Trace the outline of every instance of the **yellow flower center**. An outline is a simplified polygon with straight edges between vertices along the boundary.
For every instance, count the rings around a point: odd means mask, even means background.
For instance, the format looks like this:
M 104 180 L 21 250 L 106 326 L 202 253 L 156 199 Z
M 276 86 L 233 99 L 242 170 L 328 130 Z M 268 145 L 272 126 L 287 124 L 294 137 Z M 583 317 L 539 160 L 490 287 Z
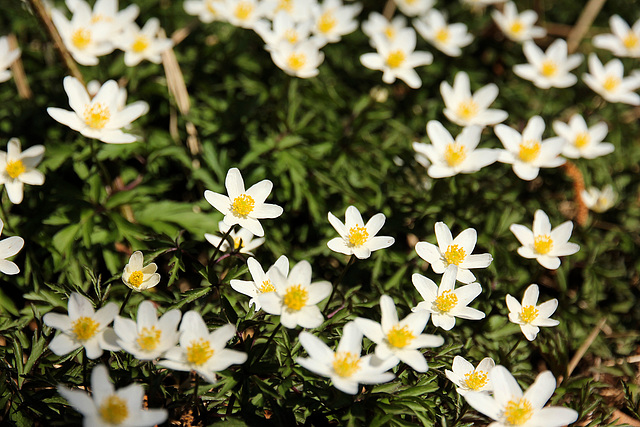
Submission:
M 444 290 L 442 294 L 437 297 L 434 302 L 435 307 L 442 313 L 447 313 L 457 305 L 458 299 L 456 295 L 450 290 Z
M 148 47 L 150 43 L 149 38 L 143 35 L 139 35 L 134 39 L 136 40 L 132 43 L 131 48 L 134 52 L 139 53 L 145 51 Z
M 277 10 L 283 10 L 288 12 L 292 12 L 293 9 L 292 0 L 279 0 L 277 8 Z
M 252 212 L 255 206 L 255 202 L 253 198 L 246 194 L 241 194 L 235 198 L 232 204 L 230 209 L 235 216 L 240 217 L 246 218 L 248 214 Z
M 206 363 L 214 354 L 214 350 L 210 348 L 210 343 L 202 338 L 198 340 L 192 340 L 190 344 L 186 350 L 187 357 L 187 361 L 192 364 L 200 366 Z
M 210 0 L 206 2 L 206 7 L 209 12 L 210 13 L 215 16 L 217 16 L 219 13 L 217 9 L 216 9 L 214 5 L 218 0 Z
M 332 30 L 335 26 L 337 22 L 331 11 L 328 11 L 321 15 L 318 23 L 318 27 L 319 31 L 323 33 L 327 33 Z
M 466 256 L 466 253 L 463 248 L 460 247 L 456 244 L 449 246 L 444 254 L 445 261 L 449 264 L 453 264 L 457 266 L 463 262 Z
M 466 147 L 460 144 L 451 143 L 446 146 L 444 155 L 445 159 L 449 166 L 453 167 L 458 165 L 464 161 L 466 157 Z
M 525 162 L 530 162 L 534 160 L 538 157 L 540 150 L 541 146 L 539 141 L 533 140 L 528 140 L 520 143 L 519 147 L 519 151 L 518 155 L 521 160 Z
M 294 29 L 288 29 L 285 33 L 285 38 L 289 43 L 293 44 L 297 43 L 297 42 L 299 38 L 297 31 Z
M 349 246 L 354 247 L 358 247 L 364 244 L 368 239 L 369 235 L 365 227 L 357 226 L 350 228 L 348 236 Z
M 450 33 L 448 29 L 449 28 L 442 28 L 436 32 L 435 39 L 440 42 L 444 43 L 449 39 Z
M 479 110 L 478 104 L 472 100 L 474 99 L 469 99 L 460 103 L 459 104 L 457 110 L 457 114 L 464 119 L 468 120 L 474 117 L 478 114 Z
M 510 31 L 513 35 L 517 35 L 521 33 L 524 29 L 524 25 L 522 23 L 519 19 L 516 19 L 510 26 Z
M 392 39 L 395 38 L 396 31 L 394 29 L 391 25 L 387 25 L 384 31 L 384 32 L 386 36 L 388 39 Z
M 526 398 L 522 398 L 518 400 L 510 400 L 507 404 L 504 411 L 504 416 L 509 424 L 517 426 L 525 424 L 533 415 L 533 410 L 531 404 Z
M 10 177 L 14 179 L 16 178 L 26 171 L 26 169 L 22 161 L 20 160 L 13 160 L 15 161 L 11 161 L 7 162 L 7 165 L 5 169 L 7 173 Z
M 139 347 L 144 351 L 152 351 L 156 349 L 160 341 L 162 331 L 157 329 L 154 325 L 150 328 L 144 327 L 139 334 L 138 338 L 136 341 Z
M 100 14 L 93 14 L 91 20 L 92 23 L 105 22 L 109 22 L 113 21 L 113 18 L 109 16 L 107 16 Z
M 308 299 L 308 291 L 300 285 L 293 285 L 288 288 L 285 294 L 284 299 L 284 303 L 289 309 L 294 311 L 298 311 L 305 306 Z
M 590 134 L 587 132 L 582 132 L 578 134 L 577 134 L 575 139 L 574 144 L 577 148 L 581 148 L 587 145 L 590 141 Z
M 482 371 L 475 372 L 470 372 L 465 375 L 465 379 L 464 381 L 466 386 L 470 389 L 475 391 L 479 390 L 486 385 L 488 381 L 488 377 L 486 372 Z
M 251 3 L 247 1 L 242 1 L 237 4 L 237 5 L 234 12 L 235 17 L 243 21 L 249 18 L 254 9 L 254 5 Z
M 557 72 L 558 68 L 556 63 L 554 61 L 550 60 L 544 60 L 541 66 L 541 74 L 546 77 L 550 77 L 554 76 Z
M 528 305 L 530 306 L 523 306 L 520 315 L 521 320 L 526 323 L 530 323 L 534 321 L 538 316 L 539 312 L 533 305 Z
M 128 418 L 129 414 L 127 403 L 124 399 L 114 394 L 106 398 L 100 406 L 99 411 L 100 416 L 107 424 L 118 425 L 124 422 Z
M 609 209 L 612 205 L 608 198 L 603 196 L 600 196 L 593 207 L 592 210 L 599 213 L 603 212 Z
M 108 107 L 104 106 L 100 103 L 94 103 L 94 104 L 86 106 L 83 116 L 86 125 L 94 129 L 103 129 L 110 119 L 110 111 Z
M 387 62 L 388 66 L 392 68 L 396 68 L 402 65 L 406 58 L 405 54 L 402 50 L 398 49 L 398 50 L 393 51 L 389 54 L 387 58 Z
M 621 82 L 620 79 L 614 76 L 608 76 L 603 83 L 603 87 L 606 91 L 610 92 L 614 90 L 618 87 Z
M 84 49 L 90 44 L 91 40 L 91 33 L 88 29 L 84 28 L 79 28 L 73 32 L 72 37 L 71 35 L 71 40 L 74 46 L 79 49 Z
M 293 53 L 289 55 L 287 62 L 287 63 L 290 68 L 294 70 L 298 70 L 300 69 L 305 65 L 306 61 L 306 55 L 303 53 Z
M 391 346 L 398 348 L 403 348 L 412 342 L 415 337 L 408 329 L 407 325 L 400 327 L 399 325 L 395 325 L 387 334 L 387 340 Z
M 553 241 L 549 235 L 539 235 L 534 237 L 534 250 L 538 253 L 543 255 L 549 253 L 553 247 Z
M 241 249 L 245 246 L 242 238 L 235 238 L 233 239 L 234 243 L 234 249 L 239 250 L 237 249 Z
M 637 47 L 640 42 L 640 39 L 634 32 L 630 31 L 629 32 L 624 38 L 623 41 L 623 45 L 628 49 L 632 49 Z
M 347 378 L 350 377 L 360 369 L 359 362 L 360 364 L 360 358 L 358 355 L 348 352 L 340 352 L 335 355 L 333 363 L 333 368 L 336 373 L 341 377 Z
M 259 290 L 260 293 L 265 293 L 272 292 L 276 291 L 275 287 L 270 280 L 265 280 L 260 287 Z
M 85 341 L 90 339 L 95 336 L 98 330 L 99 323 L 95 322 L 91 317 L 83 316 L 75 320 L 72 324 L 71 330 L 75 337 L 78 341 Z
M 144 277 L 142 271 L 135 271 L 130 274 L 128 282 L 136 288 L 139 288 L 143 281 Z

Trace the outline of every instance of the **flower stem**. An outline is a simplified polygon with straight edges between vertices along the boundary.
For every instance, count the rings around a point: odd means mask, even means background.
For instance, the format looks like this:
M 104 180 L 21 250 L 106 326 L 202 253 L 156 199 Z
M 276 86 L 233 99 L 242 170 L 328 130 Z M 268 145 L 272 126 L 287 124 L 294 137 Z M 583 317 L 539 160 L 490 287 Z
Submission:
M 278 324 L 274 329 L 272 333 L 267 340 L 262 350 L 258 356 L 254 358 L 252 362 L 258 362 L 266 352 L 270 344 L 279 330 L 281 328 L 282 324 Z
M 343 270 L 337 280 L 333 284 L 331 293 L 328 299 L 323 311 L 326 316 L 326 312 L 329 308 L 332 299 L 338 286 L 342 281 L 346 273 L 351 266 L 355 261 L 356 259 L 355 255 L 351 255 L 351 257 Z
M 133 290 L 134 289 L 129 289 L 128 293 L 127 293 L 119 311 L 119 315 L 122 315 L 125 307 L 132 294 Z
M 504 359 L 505 363 L 509 358 L 510 356 L 522 341 L 522 336 L 520 336 L 514 345 L 505 356 Z
M 210 268 L 217 262 L 216 259 L 217 256 L 220 251 L 221 247 L 235 227 L 235 225 L 232 225 L 223 236 L 221 240 L 217 246 L 209 262 L 209 268 Z

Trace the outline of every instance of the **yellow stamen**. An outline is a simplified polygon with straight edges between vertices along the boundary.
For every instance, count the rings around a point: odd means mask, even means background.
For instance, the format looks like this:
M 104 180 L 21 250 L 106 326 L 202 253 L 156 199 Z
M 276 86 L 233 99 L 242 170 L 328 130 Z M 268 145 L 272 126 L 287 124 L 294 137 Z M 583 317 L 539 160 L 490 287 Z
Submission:
M 444 157 L 449 166 L 453 167 L 458 165 L 464 161 L 467 157 L 466 152 L 466 148 L 464 145 L 453 143 L 447 145 L 445 150 Z
M 640 43 L 640 39 L 634 32 L 630 31 L 629 31 L 627 35 L 624 37 L 623 41 L 623 45 L 628 49 L 633 49 L 637 47 Z
M 478 104 L 472 100 L 474 99 L 468 99 L 468 100 L 461 102 L 458 106 L 457 110 L 457 114 L 464 119 L 468 120 L 474 117 L 478 114 L 479 110 Z
M 155 350 L 160 342 L 161 335 L 162 331 L 157 329 L 154 325 L 150 328 L 144 327 L 139 334 L 138 338 L 136 341 L 139 347 L 144 351 L 151 351 Z
M 135 39 L 131 46 L 131 48 L 134 52 L 139 53 L 145 51 L 148 47 L 150 43 L 149 38 L 143 35 L 138 35 Z
M 239 250 L 237 249 L 241 249 L 245 246 L 242 238 L 235 238 L 233 239 L 234 243 L 234 249 Z
M 294 311 L 298 311 L 303 308 L 306 304 L 308 299 L 308 291 L 300 285 L 291 285 L 287 290 L 284 297 L 283 302 L 289 309 Z
M 454 244 L 449 246 L 444 254 L 445 261 L 449 264 L 460 265 L 464 260 L 466 256 L 465 250 L 457 245 L 458 244 Z
M 11 161 L 7 162 L 7 165 L 5 169 L 7 173 L 10 177 L 14 179 L 16 178 L 26 171 L 26 169 L 22 161 L 20 160 L 13 160 L 15 161 Z
M 356 226 L 351 228 L 350 228 L 348 236 L 348 242 L 349 246 L 354 247 L 358 247 L 362 245 L 369 239 L 369 235 L 365 227 Z
M 255 202 L 253 198 L 246 194 L 241 194 L 235 198 L 232 204 L 230 209 L 235 216 L 246 218 L 248 214 L 252 212 L 255 206 Z
M 108 107 L 104 106 L 100 103 L 94 103 L 94 104 L 86 106 L 83 116 L 86 125 L 94 129 L 103 129 L 110 119 L 110 111 Z
M 144 279 L 144 275 L 143 275 L 142 271 L 135 271 L 130 274 L 130 275 L 128 280 L 130 284 L 136 288 L 139 288 L 142 283 Z
M 475 372 L 470 372 L 465 375 L 465 383 L 468 388 L 475 391 L 479 390 L 486 385 L 488 381 L 488 377 L 486 372 L 482 371 Z
M 294 44 L 298 42 L 299 38 L 297 31 L 294 29 L 288 29 L 285 33 L 285 37 L 288 42 L 292 44 Z
M 270 280 L 265 280 L 260 287 L 259 290 L 260 293 L 265 293 L 277 291 L 275 287 Z
M 524 27 L 524 26 L 520 20 L 516 19 L 511 25 L 510 27 L 510 31 L 513 35 L 517 35 L 521 33 L 523 31 Z
M 90 339 L 95 336 L 98 330 L 99 323 L 95 322 L 91 317 L 83 316 L 75 320 L 72 324 L 71 332 L 75 335 L 76 340 L 81 341 L 85 341 Z
M 531 404 L 526 398 L 522 398 L 518 400 L 512 400 L 508 402 L 504 411 L 504 416 L 509 424 L 516 426 L 525 424 L 533 415 L 533 410 Z
M 387 58 L 387 62 L 388 66 L 392 68 L 396 68 L 402 65 L 406 58 L 405 54 L 402 50 L 398 49 L 398 50 L 393 51 L 389 54 Z
M 71 35 L 71 40 L 74 46 L 79 49 L 84 49 L 90 44 L 91 40 L 91 33 L 88 29 L 84 28 L 79 28 L 73 32 L 72 37 Z
M 442 43 L 445 43 L 449 38 L 450 34 L 448 28 L 445 27 L 438 30 L 435 36 L 436 40 Z
M 290 68 L 294 70 L 298 70 L 300 69 L 305 65 L 306 61 L 306 55 L 302 53 L 291 53 L 288 58 L 287 63 Z
M 589 133 L 587 132 L 582 132 L 577 134 L 575 139 L 574 144 L 577 148 L 581 148 L 585 146 L 589 143 L 591 138 Z
M 518 155 L 521 160 L 525 162 L 531 162 L 537 158 L 539 154 L 541 146 L 539 141 L 533 140 L 528 140 L 526 141 L 522 141 L 519 146 L 519 153 Z
M 389 25 L 385 28 L 384 32 L 387 38 L 389 39 L 393 39 L 395 36 L 396 32 L 392 26 L 390 25 Z
M 546 77 L 550 77 L 554 76 L 557 72 L 558 68 L 557 64 L 554 61 L 550 60 L 544 60 L 541 66 L 541 74 Z
M 530 306 L 523 306 L 520 315 L 521 320 L 526 323 L 530 323 L 534 321 L 538 316 L 539 312 L 533 305 L 528 305 Z
M 332 30 L 335 26 L 337 22 L 331 11 L 328 11 L 321 15 L 318 24 L 318 28 L 321 33 L 327 33 Z
M 358 355 L 348 352 L 340 352 L 335 355 L 333 363 L 333 368 L 336 373 L 341 377 L 347 378 L 350 377 L 360 369 L 359 362 L 360 364 L 360 358 Z
M 198 340 L 192 340 L 190 344 L 186 349 L 187 361 L 192 364 L 200 366 L 206 363 L 214 354 L 214 350 L 210 348 L 210 343 L 202 338 Z
M 610 92 L 614 90 L 618 87 L 621 82 L 622 81 L 618 78 L 614 76 L 608 76 L 605 80 L 603 84 L 603 88 L 607 91 Z
M 458 299 L 456 295 L 450 290 L 444 290 L 442 294 L 437 297 L 434 302 L 435 307 L 442 313 L 447 313 L 457 305 Z
M 276 10 L 283 10 L 288 12 L 292 12 L 293 8 L 292 0 L 279 0 Z
M 548 253 L 552 250 L 553 246 L 553 241 L 549 235 L 539 235 L 534 237 L 534 250 L 538 253 L 543 255 Z
M 415 337 L 415 335 L 410 332 L 407 325 L 400 327 L 399 325 L 395 325 L 387 334 L 387 340 L 392 347 L 403 348 L 412 342 Z
M 206 6 L 207 10 L 213 15 L 218 17 L 219 13 L 217 9 L 215 8 L 214 4 L 218 2 L 220 0 L 209 0 L 207 1 L 206 2 Z
M 102 420 L 111 425 L 118 425 L 124 422 L 128 418 L 129 414 L 127 403 L 124 399 L 114 394 L 104 399 L 99 409 L 99 413 Z
M 247 1 L 240 1 L 237 5 L 235 9 L 234 14 L 239 20 L 243 20 L 243 21 L 249 18 L 254 9 L 254 5 L 251 3 Z

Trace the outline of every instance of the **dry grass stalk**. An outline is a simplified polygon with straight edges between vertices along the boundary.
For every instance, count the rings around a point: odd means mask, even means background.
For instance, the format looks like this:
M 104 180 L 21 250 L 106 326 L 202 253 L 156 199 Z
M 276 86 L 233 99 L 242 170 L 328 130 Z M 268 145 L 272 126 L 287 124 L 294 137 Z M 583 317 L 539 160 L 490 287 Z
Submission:
M 396 5 L 394 1 L 395 0 L 387 0 L 387 2 L 385 5 L 383 12 L 383 16 L 389 20 L 391 19 L 396 9 Z
M 575 220 L 579 225 L 583 226 L 586 224 L 588 217 L 588 209 L 581 197 L 581 192 L 585 189 L 584 178 L 577 166 L 570 161 L 566 161 L 564 165 L 565 172 L 568 177 L 572 179 L 577 209 Z
M 603 6 L 606 0 L 590 0 L 583 10 L 577 22 L 568 35 L 567 42 L 569 55 L 577 50 L 578 46 L 590 28 L 595 18 Z
M 26 75 L 24 69 L 22 62 L 21 57 L 17 57 L 19 58 L 11 65 L 11 68 L 16 86 L 18 91 L 19 96 L 24 99 L 31 99 L 33 95 L 30 89 Z M 14 34 L 8 34 L 8 41 L 11 50 L 15 49 L 19 47 L 16 38 Z
M 567 366 L 567 370 L 566 377 L 570 377 L 572 373 L 575 369 L 582 358 L 590 346 L 603 328 L 606 322 L 606 318 L 603 317 L 593 329 L 582 344 L 578 349 Z M 559 378 L 558 383 L 562 382 L 562 378 Z

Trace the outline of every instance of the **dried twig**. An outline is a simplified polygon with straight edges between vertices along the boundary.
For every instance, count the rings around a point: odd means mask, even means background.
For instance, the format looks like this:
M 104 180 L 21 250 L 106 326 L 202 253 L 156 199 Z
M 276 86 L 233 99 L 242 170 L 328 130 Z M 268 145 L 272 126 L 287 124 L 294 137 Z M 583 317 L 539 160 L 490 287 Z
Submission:
M 603 6 L 606 0 L 590 0 L 585 7 L 573 29 L 570 32 L 567 39 L 568 53 L 570 54 L 576 51 L 581 41 L 591 26 L 595 18 Z
M 395 0 L 387 0 L 387 2 L 385 5 L 383 12 L 383 16 L 388 19 L 390 20 L 392 17 L 396 9 L 396 5 L 394 1 Z
M 30 89 L 26 75 L 24 69 L 22 62 L 21 57 L 18 57 L 11 66 L 11 68 L 16 86 L 20 97 L 26 99 L 30 99 L 33 95 Z M 19 47 L 16 38 L 14 34 L 8 34 L 8 40 L 10 49 L 15 49 Z
M 570 377 L 572 373 L 590 346 L 596 338 L 604 326 L 606 322 L 606 318 L 604 316 L 593 329 L 582 344 L 578 349 L 567 366 L 567 370 L 566 377 Z M 559 384 L 562 380 L 562 378 L 559 378 Z

